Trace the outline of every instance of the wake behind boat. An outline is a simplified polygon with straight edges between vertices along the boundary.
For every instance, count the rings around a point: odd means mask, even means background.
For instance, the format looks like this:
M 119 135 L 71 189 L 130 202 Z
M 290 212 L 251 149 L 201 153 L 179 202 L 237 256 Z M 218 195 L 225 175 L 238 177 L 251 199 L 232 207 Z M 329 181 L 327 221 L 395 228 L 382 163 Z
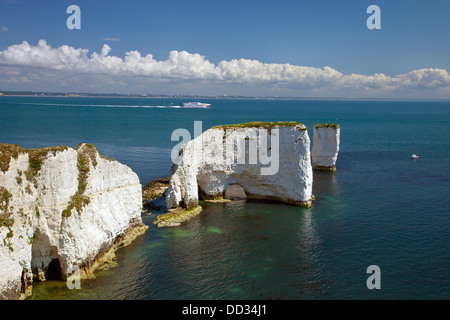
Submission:
M 210 104 L 203 103 L 199 102 L 184 102 L 186 103 L 182 103 L 181 108 L 209 108 Z

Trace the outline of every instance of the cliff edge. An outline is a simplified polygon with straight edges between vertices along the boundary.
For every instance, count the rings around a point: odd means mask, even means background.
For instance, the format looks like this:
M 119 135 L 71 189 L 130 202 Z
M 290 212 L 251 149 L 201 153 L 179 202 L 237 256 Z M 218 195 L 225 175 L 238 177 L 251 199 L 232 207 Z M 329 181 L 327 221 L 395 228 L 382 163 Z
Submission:
M 82 277 L 90 277 L 97 268 L 114 259 L 114 251 L 119 247 L 127 244 L 148 228 L 141 221 L 142 191 L 138 176 L 128 167 L 114 160 L 101 156 L 92 144 L 80 144 L 76 150 L 63 146 L 29 150 L 15 145 L 0 144 L 0 299 L 23 299 L 30 295 L 33 280 L 45 281 L 46 278 L 55 277 L 66 279 L 77 269 Z

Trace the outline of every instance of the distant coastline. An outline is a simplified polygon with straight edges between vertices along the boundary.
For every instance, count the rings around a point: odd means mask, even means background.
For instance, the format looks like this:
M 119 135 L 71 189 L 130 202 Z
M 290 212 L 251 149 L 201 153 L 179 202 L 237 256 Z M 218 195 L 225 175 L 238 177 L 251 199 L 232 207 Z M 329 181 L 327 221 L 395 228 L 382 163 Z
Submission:
M 263 97 L 259 96 L 224 95 L 190 95 L 176 94 L 172 95 L 156 94 L 131 94 L 109 93 L 72 93 L 50 92 L 18 91 L 0 91 L 0 97 L 5 96 L 44 97 L 88 97 L 111 98 L 139 98 L 162 99 L 237 99 L 260 100 L 313 100 L 336 101 L 450 101 L 450 99 L 429 99 L 407 98 L 359 98 L 345 97 L 347 98 L 339 97 L 293 97 L 271 96 L 267 96 Z

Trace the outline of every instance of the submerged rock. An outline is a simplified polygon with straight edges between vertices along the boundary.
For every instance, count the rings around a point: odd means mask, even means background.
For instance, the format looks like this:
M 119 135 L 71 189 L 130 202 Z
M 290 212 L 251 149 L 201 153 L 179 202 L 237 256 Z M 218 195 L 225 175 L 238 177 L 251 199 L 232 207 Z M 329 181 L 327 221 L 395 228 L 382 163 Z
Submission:
M 179 207 L 174 209 L 170 209 L 164 214 L 158 216 L 153 223 L 160 227 L 171 227 L 180 226 L 184 222 L 199 214 L 202 210 L 202 207 L 198 205 L 198 206 L 188 209 L 184 209 Z
M 149 214 L 153 213 L 149 210 L 160 211 L 166 211 L 166 206 L 165 201 L 164 194 L 169 184 L 169 177 L 157 179 L 149 182 L 144 186 L 142 190 L 143 196 L 143 202 L 144 214 Z
M 338 155 L 339 150 L 340 138 L 340 126 L 336 124 L 318 124 L 314 125 L 313 134 L 312 162 L 314 170 L 330 171 L 332 172 L 336 171 L 336 163 Z
M 12 145 L 0 144 L 0 299 L 16 299 L 25 298 L 30 295 L 33 278 L 43 280 L 50 275 L 66 279 L 76 270 L 80 271 L 80 277 L 90 277 L 94 271 L 102 265 L 115 259 L 114 251 L 120 247 L 126 245 L 148 228 L 141 221 L 142 197 L 142 189 L 137 175 L 128 167 L 114 160 L 100 156 L 95 147 L 89 144 L 80 144 L 76 150 L 64 146 L 30 150 Z
M 312 201 L 312 170 L 310 156 L 310 141 L 306 128 L 303 124 L 295 122 L 278 122 L 268 123 L 255 122 L 235 125 L 226 125 L 211 128 L 193 140 L 189 141 L 180 151 L 179 155 L 182 162 L 173 166 L 169 186 L 166 192 L 166 200 L 167 208 L 192 208 L 198 205 L 199 199 L 208 200 L 222 200 L 229 186 L 238 184 L 242 190 L 232 192 L 239 197 L 276 200 L 295 205 L 309 207 Z

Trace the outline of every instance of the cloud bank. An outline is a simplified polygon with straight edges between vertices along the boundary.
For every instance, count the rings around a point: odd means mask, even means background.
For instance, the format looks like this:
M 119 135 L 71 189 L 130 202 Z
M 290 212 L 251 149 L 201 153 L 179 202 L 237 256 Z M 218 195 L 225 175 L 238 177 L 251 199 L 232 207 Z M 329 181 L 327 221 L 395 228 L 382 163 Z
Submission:
M 164 80 L 205 80 L 217 83 L 230 83 L 252 85 L 271 85 L 302 88 L 314 88 L 326 86 L 334 89 L 349 88 L 367 90 L 373 89 L 390 90 L 401 90 L 410 88 L 450 90 L 450 76 L 447 70 L 435 68 L 425 68 L 394 76 L 390 76 L 380 73 L 371 75 L 351 74 L 344 74 L 335 69 L 328 66 L 320 68 L 288 64 L 264 63 L 256 60 L 244 59 L 235 59 L 228 61 L 221 61 L 217 64 L 212 63 L 203 56 L 183 51 L 171 51 L 167 60 L 158 61 L 150 54 L 143 56 L 139 51 L 130 51 L 126 53 L 124 58 L 109 55 L 112 48 L 105 43 L 100 53 L 94 52 L 90 54 L 88 49 L 75 48 L 67 45 L 54 48 L 47 44 L 46 40 L 41 40 L 34 46 L 25 41 L 20 44 L 12 45 L 0 52 L 0 64 L 8 66 L 31 67 L 36 67 L 63 72 L 82 74 L 125 76 L 136 76 Z

